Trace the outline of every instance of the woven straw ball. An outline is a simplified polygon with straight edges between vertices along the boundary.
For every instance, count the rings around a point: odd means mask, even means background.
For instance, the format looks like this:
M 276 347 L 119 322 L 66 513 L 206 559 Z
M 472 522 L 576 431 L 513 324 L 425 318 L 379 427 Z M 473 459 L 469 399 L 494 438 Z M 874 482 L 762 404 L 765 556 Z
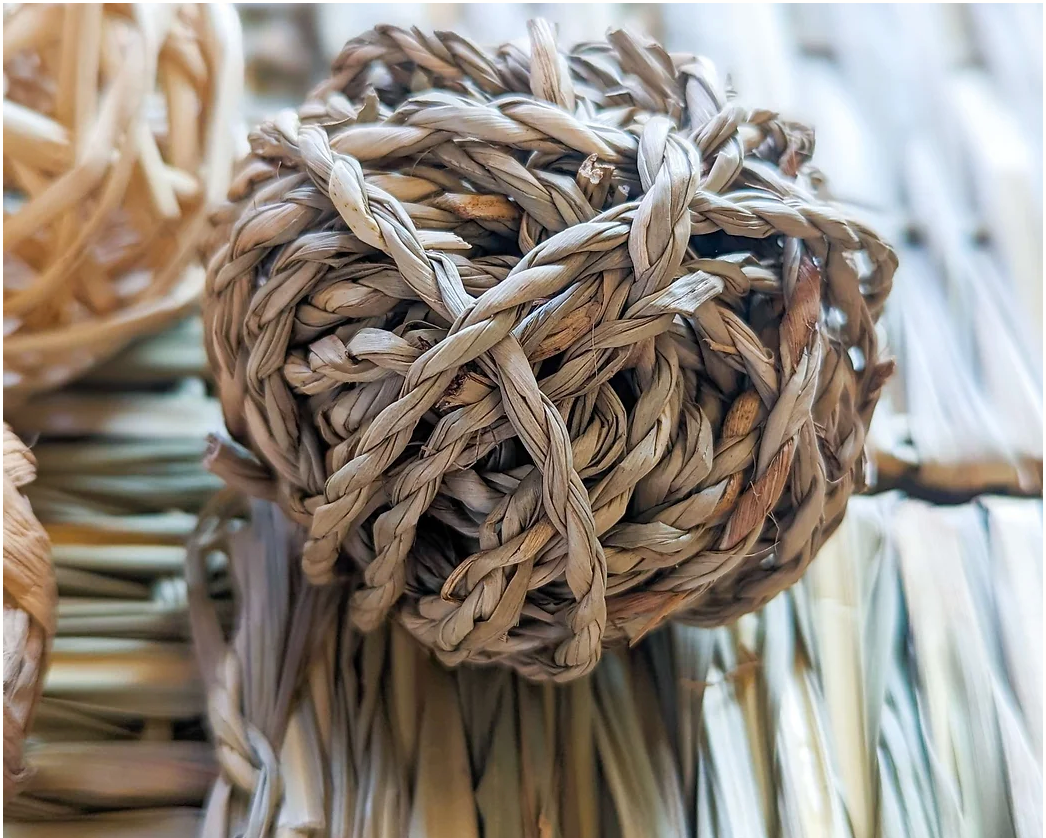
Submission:
M 614 30 L 605 41 L 559 51 L 547 23 L 534 22 L 526 42 L 484 51 L 460 36 L 381 27 L 348 43 L 324 82 L 297 113 L 284 113 L 252 134 L 252 152 L 219 216 L 224 241 L 208 266 L 205 327 L 229 429 L 272 470 L 275 496 L 310 532 L 302 562 L 312 581 L 350 580 L 354 621 L 367 630 L 391 613 L 446 662 L 502 662 L 531 677 L 567 680 L 590 670 L 609 643 L 636 638 L 670 617 L 717 625 L 757 607 L 796 580 L 841 519 L 849 494 L 863 485 L 865 431 L 890 365 L 879 358 L 875 328 L 897 263 L 893 252 L 868 228 L 814 194 L 811 131 L 724 97 L 709 63 Z M 256 468 L 243 464 L 240 481 L 260 492 Z M 232 480 L 236 459 L 214 456 Z
M 27 773 L 23 756 L 24 741 L 32 720 L 34 710 L 42 690 L 47 657 L 55 629 L 57 592 L 48 536 L 33 514 L 28 500 L 21 494 L 20 489 L 35 478 L 35 457 L 5 423 L 3 443 L 3 580 L 4 602 L 3 616 L 4 768 L 4 794 L 6 799 L 19 790 Z
M 237 149 L 236 116 L 243 70 L 236 13 L 226 6 L 127 4 L 20 5 L 4 13 L 3 177 L 4 181 L 4 389 L 18 394 L 60 385 L 115 352 L 135 336 L 156 329 L 188 309 L 203 290 L 203 267 L 197 251 L 207 228 L 207 211 L 226 193 Z

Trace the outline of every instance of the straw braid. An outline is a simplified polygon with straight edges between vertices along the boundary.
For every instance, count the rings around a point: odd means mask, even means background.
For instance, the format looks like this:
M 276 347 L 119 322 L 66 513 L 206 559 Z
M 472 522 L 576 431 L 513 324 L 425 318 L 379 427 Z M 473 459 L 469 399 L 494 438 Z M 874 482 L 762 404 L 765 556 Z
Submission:
M 203 834 L 224 833 L 260 836 L 271 834 L 285 797 L 282 751 L 291 720 L 291 712 L 305 676 L 306 665 L 324 639 L 337 606 L 337 590 L 302 585 L 300 568 L 289 560 L 300 543 L 300 531 L 288 525 L 276 506 L 257 500 L 248 506 L 243 494 L 228 488 L 215 494 L 202 511 L 186 546 L 186 586 L 194 649 L 207 693 L 207 715 L 221 772 L 208 803 Z M 241 614 L 231 634 L 211 598 L 209 559 L 219 552 L 225 554 Z M 237 490 L 258 486 L 258 474 L 243 456 L 217 446 L 209 454 Z M 260 656 L 266 658 L 267 666 L 254 665 Z
M 206 329 L 229 428 L 273 470 L 274 490 L 260 488 L 256 467 L 228 468 L 256 493 L 275 497 L 310 531 L 302 562 L 310 580 L 328 583 L 356 566 L 353 620 L 369 630 L 392 612 L 447 663 L 503 661 L 532 677 L 568 680 L 592 669 L 606 643 L 642 634 L 670 615 L 714 623 L 751 609 L 798 576 L 841 517 L 847 496 L 862 484 L 864 433 L 890 364 L 879 361 L 874 327 L 897 265 L 893 252 L 866 227 L 811 197 L 803 172 L 814 142 L 808 129 L 725 100 L 708 63 L 614 31 L 605 43 L 559 53 L 549 25 L 530 25 L 530 54 L 510 45 L 488 54 L 459 36 L 382 27 L 346 44 L 332 71 L 297 114 L 285 112 L 252 134 L 253 150 L 216 221 L 223 233 L 208 270 Z
M 250 818 L 253 834 L 262 835 L 268 834 L 276 817 L 283 792 L 283 781 L 280 770 L 281 764 L 273 745 L 257 726 L 244 717 L 242 706 L 242 675 L 239 662 L 231 652 L 227 652 L 213 681 L 208 684 L 208 718 L 222 777 L 250 800 Z

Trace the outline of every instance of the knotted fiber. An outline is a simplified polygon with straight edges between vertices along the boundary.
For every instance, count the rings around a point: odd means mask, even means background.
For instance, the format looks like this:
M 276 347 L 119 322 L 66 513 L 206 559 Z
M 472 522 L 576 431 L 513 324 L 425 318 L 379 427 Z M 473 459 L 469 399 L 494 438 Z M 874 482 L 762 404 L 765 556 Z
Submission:
M 445 662 L 501 662 L 531 677 L 567 680 L 591 670 L 606 644 L 638 637 L 671 617 L 710 626 L 755 609 L 797 578 L 841 519 L 849 495 L 863 486 L 865 431 L 891 363 L 880 360 L 875 328 L 896 267 L 894 252 L 867 227 L 818 195 L 823 180 L 809 164 L 813 133 L 766 110 L 747 108 L 723 95 L 710 64 L 620 31 L 563 53 L 547 23 L 529 25 L 529 43 L 485 51 L 458 35 L 381 27 L 347 43 L 325 81 L 296 113 L 284 112 L 252 133 L 252 151 L 217 218 L 220 244 L 209 263 L 205 301 L 206 334 L 229 430 L 272 471 L 267 485 L 255 465 L 218 447 L 213 460 L 230 481 L 276 498 L 310 533 L 302 558 L 309 580 L 350 580 L 354 622 L 368 630 L 392 614 Z
M 15 4 L 5 8 L 3 30 L 4 124 L 4 391 L 19 395 L 58 386 L 110 356 L 135 337 L 160 328 L 195 305 L 203 290 L 203 267 L 198 251 L 207 229 L 207 214 L 227 190 L 240 136 L 237 111 L 243 71 L 238 21 L 230 6 L 190 4 Z
M 21 494 L 20 489 L 36 477 L 36 464 L 32 453 L 5 423 L 3 445 L 3 580 L 4 602 L 3 618 L 4 768 L 4 796 L 8 799 L 19 790 L 27 774 L 23 754 L 25 736 L 31 723 L 35 707 L 42 691 L 48 653 L 55 630 L 57 590 L 47 534 L 34 515 L 28 500 Z

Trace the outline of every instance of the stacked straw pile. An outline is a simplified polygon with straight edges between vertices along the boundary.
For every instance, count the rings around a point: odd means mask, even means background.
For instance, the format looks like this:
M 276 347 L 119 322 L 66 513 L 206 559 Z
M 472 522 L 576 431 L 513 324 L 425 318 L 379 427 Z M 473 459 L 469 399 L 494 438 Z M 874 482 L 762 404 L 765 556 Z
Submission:
M 184 566 L 184 542 L 195 526 L 195 512 L 219 486 L 202 466 L 206 434 L 221 424 L 216 402 L 206 395 L 198 319 L 123 353 L 72 388 L 29 400 L 8 418 L 33 444 L 39 477 L 24 489 L 51 542 L 58 592 L 57 629 L 42 695 L 26 747 L 27 774 L 18 797 L 5 796 L 5 826 L 9 834 L 58 836 L 93 829 L 104 835 L 193 835 L 198 811 L 217 768 L 200 723 L 206 699 L 190 646 Z M 221 590 L 221 567 L 214 582 Z
M 892 493 L 853 500 L 844 523 L 801 584 L 730 627 L 706 629 L 675 624 L 627 652 L 607 654 L 591 678 L 563 686 L 536 684 L 501 669 L 442 669 L 399 627 L 360 636 L 333 591 L 309 586 L 292 558 L 301 545 L 273 505 L 255 503 L 253 522 L 222 520 L 238 507 L 226 496 L 204 515 L 188 568 L 195 637 L 211 699 L 208 712 L 222 771 L 208 804 L 203 835 L 407 835 L 429 838 L 617 835 L 627 838 L 693 835 L 750 836 L 1034 836 L 1042 832 L 1042 732 L 1041 565 L 1027 559 L 1043 547 L 1041 500 L 994 497 L 944 509 Z M 239 604 L 239 627 L 227 639 L 202 587 L 206 557 L 215 550 L 227 552 Z

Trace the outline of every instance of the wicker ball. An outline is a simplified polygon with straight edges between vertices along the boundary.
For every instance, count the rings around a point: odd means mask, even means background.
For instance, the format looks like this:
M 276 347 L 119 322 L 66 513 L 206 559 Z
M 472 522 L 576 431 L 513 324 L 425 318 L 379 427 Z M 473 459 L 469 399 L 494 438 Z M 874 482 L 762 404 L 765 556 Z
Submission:
M 26 775 L 23 753 L 24 740 L 42 689 L 47 657 L 55 629 L 57 591 L 54 571 L 51 564 L 49 539 L 19 488 L 35 479 L 35 459 L 29 450 L 5 423 L 3 445 L 3 573 L 4 607 L 3 613 L 4 771 L 4 794 L 6 799 L 19 790 Z
M 203 268 L 198 254 L 209 208 L 226 193 L 235 156 L 241 152 L 236 125 L 242 70 L 238 21 L 230 7 L 193 5 L 59 5 L 19 5 L 4 17 L 4 379 L 7 392 L 28 392 L 60 385 L 115 352 L 135 336 L 156 329 L 189 308 L 203 289 Z
M 590 670 L 606 644 L 636 638 L 670 617 L 717 625 L 755 608 L 795 581 L 842 517 L 849 494 L 863 485 L 865 432 L 890 364 L 879 359 L 875 327 L 897 263 L 893 252 L 866 226 L 814 195 L 810 130 L 725 98 L 708 63 L 615 30 L 606 41 L 559 52 L 548 24 L 531 23 L 529 50 L 512 43 L 486 53 L 460 36 L 381 27 L 345 45 L 331 75 L 297 114 L 284 113 L 252 134 L 252 153 L 219 217 L 225 241 L 208 266 L 205 327 L 229 429 L 272 470 L 281 503 L 309 529 L 303 567 L 315 583 L 345 577 L 358 587 L 351 603 L 356 624 L 372 629 L 390 612 L 445 662 L 503 662 L 532 677 L 567 680 Z

